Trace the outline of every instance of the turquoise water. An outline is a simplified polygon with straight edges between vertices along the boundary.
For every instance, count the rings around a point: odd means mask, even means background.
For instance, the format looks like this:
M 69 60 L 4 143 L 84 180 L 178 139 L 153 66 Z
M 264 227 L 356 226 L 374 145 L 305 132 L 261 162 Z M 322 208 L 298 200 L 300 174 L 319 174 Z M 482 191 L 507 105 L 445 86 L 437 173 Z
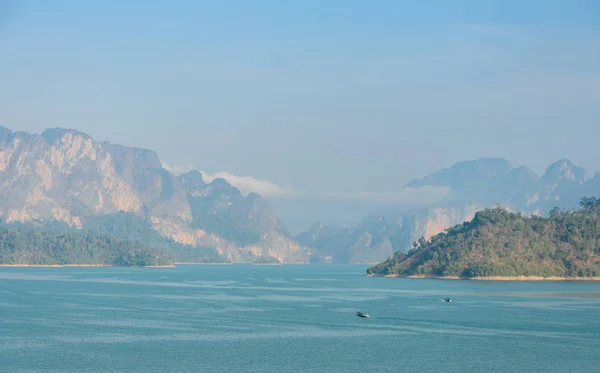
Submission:
M 186 265 L 171 269 L 82 268 L 0 268 L 0 372 L 141 372 L 418 372 L 600 372 L 600 284 L 591 282 L 494 282 L 394 279 L 362 277 L 366 266 L 320 265 L 253 266 L 249 265 L 217 266 Z M 370 320 L 355 317 L 356 310 L 370 313 Z M 448 296 L 454 300 L 450 304 L 440 300 Z

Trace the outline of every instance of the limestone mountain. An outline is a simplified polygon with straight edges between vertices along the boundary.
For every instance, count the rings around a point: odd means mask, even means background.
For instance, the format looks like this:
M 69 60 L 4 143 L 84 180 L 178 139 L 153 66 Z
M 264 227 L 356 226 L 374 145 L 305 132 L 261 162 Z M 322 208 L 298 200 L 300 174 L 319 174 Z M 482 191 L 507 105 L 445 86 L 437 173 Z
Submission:
M 527 167 L 514 167 L 504 158 L 483 158 L 481 159 L 461 162 L 421 178 L 410 181 L 406 186 L 411 188 L 432 187 L 447 187 L 451 192 L 446 201 L 432 205 L 424 205 L 419 208 L 401 211 L 381 217 L 388 233 L 387 239 L 392 245 L 392 251 L 406 251 L 421 237 L 427 239 L 455 225 L 472 220 L 477 211 L 499 205 L 509 210 L 526 214 L 545 215 L 554 207 L 565 208 L 575 208 L 581 197 L 587 195 L 597 195 L 600 190 L 600 173 L 588 180 L 584 170 L 564 158 L 550 165 L 541 177 Z M 297 236 L 298 241 L 323 253 L 334 252 L 337 257 L 352 257 L 355 253 L 370 252 L 382 261 L 391 254 L 372 244 L 356 245 L 358 227 L 342 229 L 318 225 Z M 375 227 L 368 233 L 374 235 L 381 231 L 381 227 Z
M 357 225 L 353 227 L 342 227 L 334 225 L 314 224 L 305 232 L 298 234 L 295 238 L 301 244 L 312 248 L 321 255 L 321 260 L 328 262 L 341 263 L 367 263 L 380 262 L 397 251 L 406 251 L 414 241 L 423 236 L 428 237 L 443 231 L 447 227 L 472 218 L 476 211 L 484 205 L 468 204 L 464 205 L 448 203 L 442 205 L 428 207 L 388 216 L 373 214 L 367 216 Z
M 252 193 L 244 197 L 238 189 L 232 186 L 223 179 L 216 178 L 211 184 L 205 184 L 196 170 L 179 177 L 182 183 L 187 186 L 186 195 L 192 214 L 191 226 L 195 229 L 217 236 L 239 247 L 236 260 L 242 260 L 246 257 L 253 258 L 262 258 L 266 257 L 283 258 L 287 261 L 298 262 L 306 262 L 311 254 L 307 249 L 292 241 L 289 233 L 281 221 L 277 219 L 271 206 L 258 194 Z
M 450 167 L 433 173 L 421 179 L 415 179 L 408 183 L 405 187 L 417 188 L 429 186 L 450 188 L 452 192 L 451 198 L 458 202 L 470 202 L 490 204 L 510 202 L 514 200 L 528 200 L 534 198 L 540 178 L 533 171 L 525 167 L 514 168 L 505 158 L 483 158 L 482 159 L 460 162 Z
M 384 258 L 388 257 L 401 248 L 398 244 L 399 230 L 399 225 L 388 222 L 385 217 L 377 215 L 368 215 L 356 227 L 327 226 L 321 223 L 314 224 L 306 231 L 296 236 L 296 240 L 303 245 L 314 248 L 321 256 L 320 260 L 325 262 L 342 263 L 375 263 Z
M 472 220 L 452 227 L 445 232 L 434 236 L 429 242 L 422 241 L 407 253 L 399 253 L 366 271 L 371 275 L 428 276 L 446 276 L 470 278 L 502 276 L 507 277 L 521 276 L 564 277 L 579 278 L 600 276 L 600 200 L 594 197 L 585 197 L 580 200 L 581 209 L 563 212 L 553 211 L 548 218 L 534 216 L 530 217 L 509 212 L 502 208 L 487 209 L 477 212 Z
M 560 199 L 567 201 L 558 203 L 564 208 L 577 206 L 578 201 L 590 181 L 586 177 L 586 171 L 566 159 L 560 160 L 550 165 L 541 177 L 531 170 L 525 167 L 514 168 L 505 160 L 501 158 L 485 158 L 479 160 L 460 162 L 447 169 L 436 172 L 421 179 L 414 180 L 406 185 L 410 187 L 439 186 L 451 188 L 453 200 L 460 202 L 473 202 L 489 204 L 506 204 L 518 210 L 533 212 L 535 209 L 546 210 L 550 204 L 553 208 Z
M 278 261 L 307 262 L 311 254 L 310 250 L 300 246 L 290 237 L 269 206 L 260 196 L 253 194 L 245 197 L 235 188 L 222 179 L 217 179 L 209 184 L 204 183 L 201 174 L 196 171 L 177 177 L 162 167 L 159 157 L 153 151 L 96 141 L 80 131 L 57 128 L 45 130 L 41 135 L 15 132 L 0 126 L 0 218 L 4 223 L 23 222 L 42 224 L 61 221 L 76 229 L 93 229 L 123 235 L 134 234 L 141 238 L 151 236 L 150 232 L 166 240 L 175 253 L 184 246 L 189 257 L 194 257 L 194 251 L 203 252 L 210 250 L 219 258 L 231 261 L 251 261 L 271 258 Z

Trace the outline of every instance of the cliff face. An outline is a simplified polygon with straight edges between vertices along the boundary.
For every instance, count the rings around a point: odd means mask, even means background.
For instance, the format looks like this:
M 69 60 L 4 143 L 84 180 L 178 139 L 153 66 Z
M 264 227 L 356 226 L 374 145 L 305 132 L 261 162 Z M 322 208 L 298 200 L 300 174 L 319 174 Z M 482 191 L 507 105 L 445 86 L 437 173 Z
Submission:
M 451 227 L 447 232 L 434 236 L 429 242 L 421 242 L 412 250 L 407 253 L 397 253 L 391 258 L 367 270 L 367 274 L 382 275 L 417 276 L 447 276 L 471 278 L 484 277 L 493 278 L 497 276 L 512 278 L 519 276 L 550 277 L 580 277 L 597 278 L 600 274 L 600 200 L 593 197 L 581 198 L 581 208 L 575 212 L 553 212 L 549 218 L 532 217 L 511 213 L 501 208 L 480 210 L 471 221 Z
M 245 198 L 238 189 L 232 186 L 222 179 L 215 179 L 211 184 L 205 184 L 199 173 L 193 171 L 178 178 L 179 182 L 185 186 L 187 200 L 192 212 L 191 227 L 201 232 L 208 237 L 216 237 L 227 242 L 221 245 L 222 250 L 229 250 L 227 254 L 235 261 L 246 260 L 243 258 L 275 258 L 282 262 L 307 262 L 312 252 L 293 241 L 283 224 L 277 219 L 273 210 L 260 195 L 252 193 Z M 236 246 L 240 248 L 237 252 L 230 249 Z M 200 239 L 199 244 L 207 244 Z
M 378 215 L 370 215 L 366 217 L 356 227 L 349 227 L 327 226 L 320 223 L 315 224 L 306 231 L 296 236 L 296 240 L 303 245 L 313 248 L 321 255 L 321 260 L 326 262 L 345 263 L 373 263 L 380 262 L 388 258 L 396 251 L 405 251 L 416 241 L 421 237 L 429 238 L 456 224 L 471 220 L 481 206 L 474 204 L 458 205 L 448 204 L 442 206 L 426 208 L 419 210 L 408 212 L 395 219 Z
M 476 212 L 481 209 L 483 205 L 471 203 L 466 204 L 454 203 L 456 204 L 449 203 L 444 205 L 424 208 L 424 209 L 404 214 L 402 220 L 403 223 L 399 239 L 402 250 L 405 250 L 411 247 L 412 243 L 423 237 L 426 241 L 431 237 L 443 232 L 450 227 L 472 219 Z
M 218 253 L 232 261 L 245 261 L 260 257 L 274 257 L 281 261 L 307 262 L 311 252 L 296 244 L 277 220 L 267 203 L 258 195 L 243 197 L 239 191 L 223 180 L 216 180 L 206 185 L 198 171 L 176 177 L 162 167 L 157 154 L 153 151 L 94 141 L 90 136 L 77 131 L 57 128 L 44 131 L 41 135 L 16 132 L 0 127 L 0 218 L 5 222 L 41 222 L 62 221 L 75 228 L 83 228 L 91 218 L 125 212 L 133 214 L 149 222 L 158 233 L 179 243 L 201 247 L 212 247 Z
M 396 251 L 407 251 L 418 240 L 422 237 L 427 240 L 453 226 L 473 219 L 477 211 L 498 205 L 508 210 L 528 214 L 545 215 L 554 207 L 565 208 L 575 208 L 582 196 L 599 194 L 600 186 L 600 173 L 590 179 L 586 178 L 585 171 L 565 159 L 556 162 L 550 165 L 541 177 L 526 167 L 513 168 L 509 162 L 501 158 L 486 158 L 477 160 L 461 162 L 433 173 L 421 179 L 412 180 L 405 186 L 410 188 L 433 187 L 448 187 L 452 192 L 447 202 L 400 213 L 392 218 L 383 219 L 385 228 L 385 236 L 390 245 L 383 249 L 367 239 L 371 235 L 381 234 L 382 228 L 374 226 L 361 231 L 362 239 L 357 234 L 362 223 L 357 227 L 342 229 L 318 225 L 297 236 L 298 241 L 323 253 L 329 253 L 332 261 L 341 260 L 335 258 L 365 258 L 364 253 L 368 253 L 379 261 L 385 260 L 390 254 L 387 248 Z
M 553 207 L 566 208 L 576 208 L 581 196 L 597 194 L 600 176 L 588 179 L 584 170 L 564 158 L 550 165 L 541 177 L 526 167 L 513 168 L 505 159 L 490 158 L 458 163 L 451 167 L 434 173 L 421 179 L 411 181 L 407 186 L 419 187 L 428 186 L 443 186 L 451 189 L 454 201 L 446 206 L 433 206 L 428 208 L 429 213 L 425 216 L 421 213 L 414 221 L 413 226 L 417 233 L 411 240 L 423 236 L 427 239 L 454 225 L 471 220 L 477 211 L 498 205 L 515 212 L 540 215 L 547 214 Z
M 296 240 L 303 245 L 314 248 L 320 255 L 319 260 L 324 262 L 345 263 L 374 263 L 389 257 L 394 251 L 399 249 L 398 243 L 399 225 L 394 222 L 388 221 L 384 216 L 370 215 L 363 219 L 359 225 L 352 227 L 326 226 L 320 223 L 315 224 L 307 231 L 296 236 Z

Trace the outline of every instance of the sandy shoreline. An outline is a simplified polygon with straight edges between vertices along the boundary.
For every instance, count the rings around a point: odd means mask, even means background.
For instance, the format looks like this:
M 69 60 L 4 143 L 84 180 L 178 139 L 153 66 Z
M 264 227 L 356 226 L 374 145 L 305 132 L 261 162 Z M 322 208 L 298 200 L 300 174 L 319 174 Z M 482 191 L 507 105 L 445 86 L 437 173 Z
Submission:
M 363 276 L 370 277 L 402 278 L 415 279 L 431 279 L 454 280 L 464 280 L 487 281 L 600 281 L 600 277 L 565 277 L 551 276 L 547 277 L 539 276 L 500 276 L 478 277 L 441 276 L 411 275 L 410 276 L 390 275 L 366 274 Z
M 175 268 L 175 265 L 153 266 L 149 266 L 139 267 L 133 266 L 129 267 L 117 266 L 102 264 L 53 264 L 49 265 L 33 264 L 0 264 L 0 267 L 38 267 L 49 268 L 72 267 L 112 267 L 119 268 L 117 267 L 130 268 Z

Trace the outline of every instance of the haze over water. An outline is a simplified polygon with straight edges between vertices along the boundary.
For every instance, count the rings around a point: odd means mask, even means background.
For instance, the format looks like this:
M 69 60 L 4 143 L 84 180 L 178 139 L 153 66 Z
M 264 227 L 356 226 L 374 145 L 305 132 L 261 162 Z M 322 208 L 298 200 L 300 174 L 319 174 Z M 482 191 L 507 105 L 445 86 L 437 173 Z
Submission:
M 600 363 L 600 284 L 593 282 L 492 282 L 394 279 L 362 277 L 366 266 L 337 265 L 285 266 L 203 266 L 183 265 L 173 269 L 74 268 L 0 268 L 0 372 L 264 372 L 568 372 L 597 372 Z M 356 310 L 370 313 L 370 320 L 355 317 Z M 441 302 L 443 297 L 452 297 L 453 303 Z

